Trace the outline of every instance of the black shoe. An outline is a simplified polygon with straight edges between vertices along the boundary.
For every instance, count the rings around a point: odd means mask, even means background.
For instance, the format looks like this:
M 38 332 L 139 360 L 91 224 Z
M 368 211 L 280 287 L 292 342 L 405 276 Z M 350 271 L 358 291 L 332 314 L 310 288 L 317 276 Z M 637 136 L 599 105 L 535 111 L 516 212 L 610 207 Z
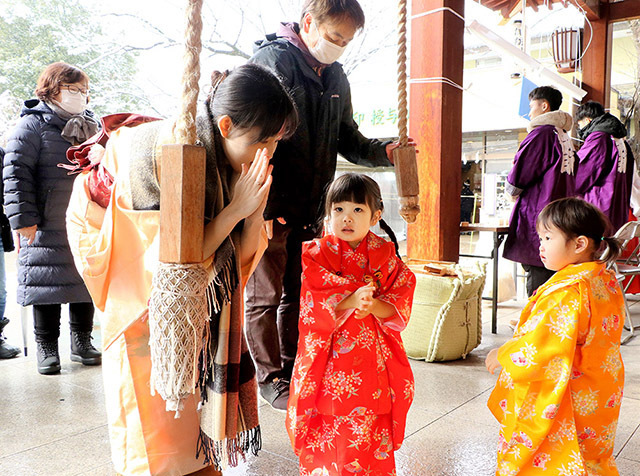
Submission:
M 96 349 L 91 343 L 91 332 L 71 332 L 71 360 L 75 362 L 79 362 L 85 365 L 101 365 L 101 352 Z
M 0 321 L 0 359 L 7 359 L 12 358 L 16 356 L 20 353 L 20 349 L 18 347 L 12 346 L 6 343 L 5 339 L 2 334 L 4 329 L 9 322 L 9 319 L 3 317 Z
M 281 411 L 286 411 L 289 394 L 289 388 L 290 382 L 284 379 L 276 378 L 272 382 L 259 385 L 260 393 L 261 397 L 275 409 Z
M 37 342 L 37 368 L 39 373 L 45 375 L 58 373 L 61 370 L 60 361 L 58 350 L 58 342 L 56 341 L 50 342 L 45 341 L 41 342 Z

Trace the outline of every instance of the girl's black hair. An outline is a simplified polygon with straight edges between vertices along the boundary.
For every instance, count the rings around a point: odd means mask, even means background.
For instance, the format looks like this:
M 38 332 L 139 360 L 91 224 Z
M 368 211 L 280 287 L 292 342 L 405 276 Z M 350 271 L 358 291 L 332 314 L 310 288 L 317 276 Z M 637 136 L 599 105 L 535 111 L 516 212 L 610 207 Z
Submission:
M 290 137 L 296 130 L 298 123 L 298 116 L 296 107 L 291 96 L 275 74 L 265 67 L 257 64 L 249 63 L 228 71 L 222 72 L 214 71 L 211 76 L 211 84 L 212 88 L 206 101 L 207 110 L 216 124 L 220 117 L 225 115 L 229 116 L 234 126 L 241 131 L 246 131 L 257 127 L 258 133 L 254 143 L 262 142 L 281 133 L 285 139 Z
M 377 183 L 367 175 L 354 173 L 346 173 L 336 178 L 330 185 L 327 191 L 325 201 L 325 216 L 331 216 L 332 204 L 346 201 L 361 204 L 366 204 L 371 210 L 373 214 L 377 211 L 383 212 L 384 207 L 380 189 Z M 394 232 L 388 224 L 381 218 L 379 224 L 382 230 L 389 236 L 395 247 L 396 254 L 400 259 L 398 242 Z
M 552 225 L 563 233 L 567 239 L 572 239 L 582 235 L 594 241 L 594 256 L 604 244 L 604 248 L 601 260 L 607 264 L 612 263 L 619 255 L 621 251 L 621 246 L 617 239 L 610 236 L 612 226 L 608 219 L 598 208 L 582 199 L 573 197 L 556 200 L 548 204 L 539 214 L 537 220 L 537 226 L 547 227 Z

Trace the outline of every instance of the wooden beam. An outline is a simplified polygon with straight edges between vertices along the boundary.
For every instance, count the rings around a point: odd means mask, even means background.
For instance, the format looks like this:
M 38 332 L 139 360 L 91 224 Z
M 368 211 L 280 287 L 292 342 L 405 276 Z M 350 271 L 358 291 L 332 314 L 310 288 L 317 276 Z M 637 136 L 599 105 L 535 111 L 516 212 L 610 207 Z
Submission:
M 589 48 L 585 53 L 582 62 L 583 77 L 582 75 L 583 89 L 588 92 L 583 101 L 592 100 L 599 102 L 605 106 L 605 108 L 609 106 L 610 99 L 611 67 L 612 27 L 609 23 L 607 15 L 607 9 L 603 8 L 602 12 L 605 16 L 591 23 L 593 30 L 593 37 Z
M 610 22 L 616 22 L 636 19 L 640 18 L 640 2 L 637 0 L 624 0 L 622 1 L 608 4 L 608 17 Z
M 443 82 L 424 83 L 415 81 L 410 84 L 410 107 L 409 135 L 415 139 L 418 145 L 418 173 L 420 181 L 420 211 L 416 223 L 408 225 L 407 250 L 409 258 L 457 261 L 459 252 L 462 124 L 462 90 Z M 464 0 L 412 0 L 411 42 L 410 77 L 415 80 L 422 78 L 446 77 L 461 86 L 463 78 L 464 38 L 464 22 L 450 12 L 444 11 L 416 18 L 420 13 L 439 8 L 450 8 L 464 16 Z
M 522 8 L 522 4 L 521 0 L 515 0 L 515 2 L 505 6 L 501 10 L 501 14 L 505 20 L 508 20 L 515 15 L 521 12 Z
M 601 16 L 601 5 L 600 0 L 573 0 L 577 6 L 581 8 L 586 12 L 587 18 L 591 21 L 598 20 Z

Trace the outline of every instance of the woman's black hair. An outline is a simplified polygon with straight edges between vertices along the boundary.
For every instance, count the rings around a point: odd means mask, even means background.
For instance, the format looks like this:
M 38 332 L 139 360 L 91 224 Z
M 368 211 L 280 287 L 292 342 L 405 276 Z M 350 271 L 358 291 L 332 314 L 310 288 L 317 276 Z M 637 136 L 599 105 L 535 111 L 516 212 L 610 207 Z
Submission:
M 582 199 L 573 197 L 556 200 L 546 205 L 537 217 L 537 227 L 548 227 L 552 225 L 563 233 L 567 239 L 572 239 L 582 235 L 594 241 L 594 257 L 604 243 L 603 257 L 602 261 L 608 264 L 612 263 L 619 255 L 621 251 L 621 246 L 617 239 L 609 236 L 612 228 L 608 219 L 598 208 Z
M 373 214 L 377 211 L 383 212 L 384 206 L 380 189 L 377 183 L 367 175 L 354 173 L 346 173 L 336 178 L 330 185 L 327 191 L 325 201 L 325 216 L 330 216 L 333 203 L 346 202 L 346 201 L 361 204 L 366 204 L 371 210 Z M 394 232 L 388 224 L 381 218 L 379 224 L 382 230 L 389 236 L 395 247 L 396 254 L 400 259 L 398 242 Z
M 586 118 L 594 119 L 605 114 L 606 112 L 603 106 L 599 102 L 593 101 L 588 101 L 579 107 L 576 113 L 576 122 Z
M 257 128 L 258 134 L 253 143 L 263 142 L 272 137 L 283 134 L 283 138 L 289 138 L 295 131 L 298 124 L 298 116 L 296 107 L 291 96 L 284 86 L 273 72 L 265 67 L 254 63 L 249 63 L 224 72 L 214 71 L 211 76 L 211 82 L 212 88 L 206 101 L 207 110 L 216 124 L 220 117 L 225 115 L 229 116 L 234 127 L 241 131 L 247 131 L 253 128 Z
M 549 86 L 543 86 L 533 89 L 529 94 L 529 100 L 544 100 L 548 102 L 551 111 L 559 110 L 563 100 L 562 93 L 557 89 L 553 87 Z

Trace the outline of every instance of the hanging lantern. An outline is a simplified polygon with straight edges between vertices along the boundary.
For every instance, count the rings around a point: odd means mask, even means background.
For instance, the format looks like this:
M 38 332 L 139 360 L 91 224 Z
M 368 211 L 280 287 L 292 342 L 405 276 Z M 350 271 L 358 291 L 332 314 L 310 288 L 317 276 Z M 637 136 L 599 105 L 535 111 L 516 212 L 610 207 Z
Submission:
M 575 72 L 582 52 L 582 29 L 576 28 L 564 28 L 562 29 L 556 29 L 551 36 L 554 60 L 558 73 L 568 73 Z

